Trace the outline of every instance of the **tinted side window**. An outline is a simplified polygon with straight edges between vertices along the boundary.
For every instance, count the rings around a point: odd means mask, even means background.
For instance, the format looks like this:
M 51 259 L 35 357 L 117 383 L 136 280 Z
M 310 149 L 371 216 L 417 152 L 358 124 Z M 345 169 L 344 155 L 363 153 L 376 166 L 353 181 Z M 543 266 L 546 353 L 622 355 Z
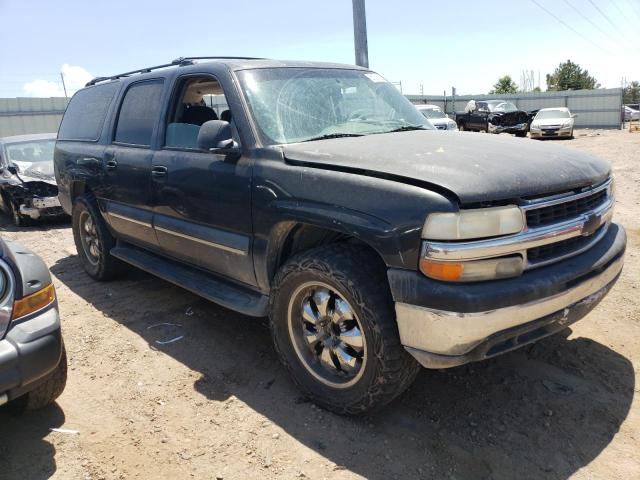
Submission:
M 99 137 L 107 110 L 119 85 L 119 81 L 107 84 L 95 86 L 78 91 L 71 100 L 66 110 L 59 129 L 58 138 L 65 140 L 75 140 L 96 141 Z
M 122 102 L 118 118 L 114 140 L 121 143 L 148 146 L 151 142 L 152 132 L 161 108 L 162 93 L 163 85 L 162 81 L 150 81 L 133 84 L 127 91 Z

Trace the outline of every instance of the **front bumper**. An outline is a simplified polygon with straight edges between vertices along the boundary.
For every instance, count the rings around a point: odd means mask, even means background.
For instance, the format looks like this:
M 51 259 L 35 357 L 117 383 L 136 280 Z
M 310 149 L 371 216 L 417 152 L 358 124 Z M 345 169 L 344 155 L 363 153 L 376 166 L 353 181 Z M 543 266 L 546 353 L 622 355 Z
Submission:
M 60 361 L 62 350 L 62 341 L 57 303 L 54 303 L 51 307 L 12 326 L 0 343 L 0 404 L 18 397 L 31 390 L 53 373 Z
M 568 128 L 550 129 L 537 129 L 531 128 L 529 132 L 530 138 L 547 138 L 570 137 L 573 133 L 573 128 L 567 127 Z
M 553 333 L 580 319 L 595 307 L 613 285 L 622 270 L 626 236 L 623 227 L 612 224 L 604 238 L 586 252 L 550 266 L 529 271 L 517 278 L 470 284 L 453 284 L 431 280 L 417 273 L 391 269 L 388 274 L 396 306 L 396 314 L 401 343 L 426 368 L 446 368 L 494 356 L 514 349 Z
M 22 215 L 29 216 L 31 219 L 36 220 L 40 218 L 46 218 L 57 217 L 65 214 L 57 197 L 37 197 L 28 200 L 28 203 L 20 205 L 19 210 Z
M 527 129 L 528 123 L 523 123 L 509 126 L 495 125 L 489 122 L 487 127 L 488 133 L 514 133 L 525 132 Z

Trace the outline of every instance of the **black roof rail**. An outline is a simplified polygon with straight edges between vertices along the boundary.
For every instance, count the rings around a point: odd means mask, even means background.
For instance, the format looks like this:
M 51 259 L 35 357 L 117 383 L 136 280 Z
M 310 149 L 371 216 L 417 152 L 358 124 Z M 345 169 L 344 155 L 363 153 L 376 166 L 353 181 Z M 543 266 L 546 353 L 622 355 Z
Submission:
M 141 73 L 148 73 L 153 70 L 175 66 L 184 66 L 193 64 L 195 60 L 213 60 L 217 59 L 222 60 L 230 60 L 234 59 L 245 60 L 261 60 L 265 58 L 253 57 L 223 56 L 203 56 L 199 57 L 181 57 L 174 59 L 171 63 L 159 65 L 131 71 L 107 77 L 97 77 L 86 83 L 85 87 L 93 86 L 97 83 L 109 80 L 114 80 L 134 74 Z

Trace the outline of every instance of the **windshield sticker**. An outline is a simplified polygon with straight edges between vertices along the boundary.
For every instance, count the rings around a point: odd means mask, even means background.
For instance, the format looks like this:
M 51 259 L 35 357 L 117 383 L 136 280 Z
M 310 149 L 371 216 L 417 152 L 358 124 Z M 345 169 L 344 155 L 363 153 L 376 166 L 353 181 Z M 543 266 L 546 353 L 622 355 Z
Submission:
M 380 75 L 376 73 L 365 73 L 365 76 L 375 83 L 386 83 L 386 80 Z

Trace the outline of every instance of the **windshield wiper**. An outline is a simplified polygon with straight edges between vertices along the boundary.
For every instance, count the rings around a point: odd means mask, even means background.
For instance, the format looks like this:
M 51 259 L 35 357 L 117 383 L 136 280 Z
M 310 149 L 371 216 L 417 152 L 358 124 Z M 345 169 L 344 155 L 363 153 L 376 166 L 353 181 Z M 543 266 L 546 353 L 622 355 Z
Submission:
M 303 142 L 307 142 L 311 141 L 329 139 L 347 137 L 358 137 L 363 136 L 363 134 L 347 133 L 332 133 L 330 134 L 326 134 L 311 138 L 303 141 Z
M 389 131 L 381 132 L 382 133 L 390 133 L 406 131 L 421 130 L 426 130 L 428 129 L 421 125 L 405 125 Z

